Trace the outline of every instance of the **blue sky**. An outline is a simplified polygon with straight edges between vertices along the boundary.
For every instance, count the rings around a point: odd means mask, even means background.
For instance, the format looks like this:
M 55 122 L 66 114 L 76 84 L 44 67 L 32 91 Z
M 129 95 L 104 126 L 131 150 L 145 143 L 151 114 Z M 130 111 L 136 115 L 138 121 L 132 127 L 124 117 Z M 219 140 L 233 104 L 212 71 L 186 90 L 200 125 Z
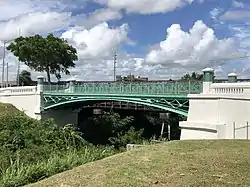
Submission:
M 133 1 L 129 0 L 62 0 L 54 1 L 46 0 L 42 1 L 36 0 L 10 0 L 0 3 L 0 27 L 4 33 L 0 36 L 0 41 L 7 39 L 14 39 L 17 35 L 17 28 L 21 27 L 21 35 L 26 36 L 38 33 L 44 36 L 51 32 L 66 39 L 77 48 L 79 57 L 76 68 L 71 71 L 73 76 L 80 79 L 89 80 L 104 78 L 108 80 L 112 79 L 112 56 L 115 50 L 118 54 L 118 73 L 124 75 L 131 73 L 143 76 L 147 76 L 152 79 L 160 79 L 177 78 L 185 73 L 195 71 L 200 72 L 204 68 L 209 66 L 215 69 L 217 76 L 224 77 L 231 72 L 236 72 L 242 77 L 249 76 L 249 58 L 238 59 L 238 57 L 248 56 L 250 51 L 250 21 L 250 1 L 246 0 L 142 0 Z M 11 54 L 6 54 L 14 77 L 16 60 Z M 28 68 L 23 64 L 22 69 Z M 234 59 L 224 61 L 221 59 Z M 33 75 L 39 75 L 35 71 Z

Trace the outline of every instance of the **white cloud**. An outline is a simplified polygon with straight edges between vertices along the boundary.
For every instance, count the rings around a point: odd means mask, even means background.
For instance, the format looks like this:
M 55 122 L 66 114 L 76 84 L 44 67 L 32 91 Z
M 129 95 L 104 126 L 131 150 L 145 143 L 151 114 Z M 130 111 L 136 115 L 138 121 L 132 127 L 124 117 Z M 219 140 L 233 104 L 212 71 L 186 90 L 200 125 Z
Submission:
M 232 3 L 233 7 L 240 8 L 244 8 L 244 4 L 242 2 L 236 1 L 234 0 Z
M 106 23 L 102 23 L 88 30 L 83 28 L 84 27 L 75 27 L 63 33 L 62 36 L 64 38 L 75 45 L 78 51 L 79 58 L 84 60 L 89 59 L 98 59 L 110 57 L 113 53 L 115 49 L 116 51 L 118 47 L 121 43 L 128 41 L 128 25 L 124 24 L 119 27 L 113 29 L 108 27 L 110 26 Z
M 24 13 L 28 13 L 32 11 L 33 11 L 33 7 L 28 3 L 23 3 L 22 1 L 16 0 L 18 1 L 10 0 L 10 2 L 8 1 L 0 1 L 0 13 L 1 11 L 0 17 L 0 21 L 7 20 L 23 14 Z
M 115 9 L 123 9 L 127 11 L 129 13 L 139 13 L 143 14 L 158 13 L 164 13 L 172 11 L 176 9 L 184 6 L 188 4 L 191 4 L 194 0 L 147 0 L 100 0 L 94 0 L 97 2 L 101 4 L 107 5 L 109 7 Z
M 131 42 L 127 36 L 128 32 L 128 25 L 124 24 L 116 28 L 110 28 L 107 23 L 98 24 L 101 22 L 107 20 L 118 19 L 123 15 L 118 11 L 107 8 L 109 9 L 103 9 L 97 10 L 92 13 L 86 14 L 86 19 L 83 27 L 74 27 L 69 28 L 69 25 L 72 24 L 72 17 L 70 12 L 59 11 L 67 7 L 62 5 L 58 6 L 58 1 L 54 1 L 54 4 L 48 0 L 43 1 L 43 4 L 36 0 L 25 0 L 21 2 L 20 1 L 10 0 L 13 4 L 13 6 L 7 3 L 4 4 L 1 2 L 5 7 L 0 7 L 1 8 L 10 13 L 4 17 L 0 17 L 0 26 L 1 30 L 0 41 L 0 59 L 2 62 L 3 50 L 3 44 L 2 40 L 11 40 L 18 36 L 18 28 L 21 27 L 21 36 L 28 36 L 34 34 L 46 34 L 50 32 L 58 31 L 63 29 L 67 30 L 61 35 L 71 41 L 78 50 L 79 62 L 76 63 L 78 68 L 72 69 L 72 74 L 79 75 L 79 74 L 84 78 L 89 80 L 92 76 L 92 75 L 98 77 L 98 72 L 102 74 L 107 72 L 106 66 L 108 62 L 108 59 L 112 59 L 112 53 L 117 49 L 120 44 L 125 42 L 127 43 Z M 9 79 L 13 81 L 16 78 L 17 60 L 10 52 L 6 51 L 6 56 L 5 60 L 9 65 Z M 33 78 L 40 74 L 45 74 L 32 71 Z M 30 69 L 21 62 L 21 69 Z M 94 71 L 100 66 L 100 62 L 102 67 L 100 71 Z M 18 6 L 22 8 L 19 12 L 15 12 Z M 91 73 L 88 75 L 85 68 L 88 68 Z M 88 29 L 87 29 L 90 25 L 96 25 Z M 60 0 L 62 3 L 64 0 Z M 83 2 L 86 0 L 80 0 Z M 64 1 L 68 3 L 70 1 Z M 44 6 L 46 3 L 48 6 Z
M 192 71 L 201 70 L 199 64 L 202 66 L 212 59 L 218 58 L 222 58 L 231 53 L 237 52 L 233 39 L 217 39 L 212 29 L 208 27 L 200 21 L 196 22 L 193 28 L 188 32 L 182 31 L 179 25 L 174 24 L 169 28 L 166 40 L 158 44 L 159 48 L 151 50 L 145 58 L 130 55 L 123 51 L 119 50 L 119 46 L 132 43 L 128 37 L 129 29 L 128 24 L 123 24 L 119 26 L 111 28 L 107 22 L 113 20 L 121 19 L 123 10 L 129 13 L 139 13 L 143 14 L 160 13 L 165 13 L 192 3 L 195 0 L 143 0 L 139 1 L 129 0 L 95 0 L 108 7 L 96 10 L 90 13 L 83 12 L 76 16 L 71 16 L 72 9 L 76 9 L 84 7 L 87 0 L 59 0 L 55 1 L 47 0 L 14 0 L 0 1 L 0 12 L 4 12 L 0 17 L 0 25 L 1 31 L 0 40 L 5 39 L 12 39 L 16 37 L 18 33 L 17 27 L 21 27 L 21 34 L 25 36 L 31 35 L 36 33 L 45 35 L 50 32 L 64 30 L 61 36 L 69 41 L 78 50 L 79 60 L 76 64 L 76 68 L 71 70 L 72 76 L 82 80 L 113 80 L 113 62 L 112 57 L 114 50 L 118 50 L 117 74 L 126 75 L 131 73 L 142 76 L 148 76 L 152 79 L 162 79 L 177 78 L 188 71 Z M 14 80 L 16 77 L 17 59 L 7 51 L 6 60 L 9 64 L 9 71 L 10 79 Z M 38 74 L 46 75 L 38 72 L 32 72 L 34 79 Z M 2 54 L 2 42 L 0 42 L 0 62 Z M 28 69 L 25 65 L 21 64 L 21 69 Z
M 1 11 L 0 18 L 0 22 L 6 20 L 12 19 L 22 15 L 24 14 L 38 12 L 54 12 L 54 11 L 58 12 L 62 12 L 62 11 L 66 12 L 70 12 L 74 9 L 82 8 L 85 7 L 87 1 L 90 1 L 88 0 L 1 0 L 0 3 L 0 13 Z
M 103 22 L 105 22 L 113 20 L 117 20 L 122 18 L 122 14 L 121 12 L 117 10 L 113 10 L 109 8 L 101 8 L 103 9 L 98 9 L 93 12 L 92 12 L 88 14 L 83 13 L 83 14 L 78 15 L 74 17 L 73 18 L 73 23 L 78 25 L 83 26 L 87 28 L 90 28 Z
M 240 45 L 239 48 L 240 50 L 245 52 L 246 53 L 247 53 L 248 58 L 245 58 L 240 61 L 242 61 L 241 64 L 242 72 L 240 73 L 244 76 L 247 75 L 249 79 L 250 63 L 249 65 L 250 47 L 250 23 L 246 22 L 245 22 L 241 24 L 233 24 L 229 25 L 229 28 L 234 35 L 237 40 L 238 40 Z
M 66 27 L 70 24 L 70 18 L 71 14 L 69 13 L 46 12 L 44 13 L 40 12 L 37 12 L 33 13 L 29 13 L 19 17 L 18 18 L 3 22 L 0 22 L 0 26 L 1 30 L 0 40 L 8 40 L 16 38 L 18 35 L 18 28 L 21 28 L 21 34 L 24 36 L 31 35 L 37 33 L 42 34 L 55 31 L 59 29 L 62 29 Z
M 233 20 L 246 20 L 250 18 L 250 12 L 246 10 L 232 10 L 228 11 L 224 14 L 221 17 L 220 15 L 220 19 L 228 21 Z
M 213 20 L 217 20 L 218 16 L 223 12 L 223 9 L 219 8 L 214 8 L 214 10 L 213 8 L 211 12 L 210 10 L 210 15 Z
M 119 50 L 118 46 L 129 41 L 127 34 L 128 34 L 128 25 L 124 24 L 119 27 L 115 28 L 110 28 L 107 23 L 102 23 L 88 30 L 82 27 L 74 27 L 65 31 L 62 35 L 62 37 L 68 40 L 73 46 L 77 48 L 78 52 L 79 60 L 76 64 L 76 68 L 70 70 L 72 75 L 80 79 L 91 80 L 97 80 L 101 77 L 105 80 L 112 80 L 112 68 L 108 66 L 112 62 L 113 54 L 115 49 Z M 17 61 L 15 57 L 10 53 L 8 52 L 5 60 L 10 64 L 9 73 L 10 79 L 15 79 L 16 75 Z M 130 58 L 124 58 L 120 56 L 120 60 L 119 66 L 125 67 L 130 65 L 123 64 Z M 40 74 L 46 76 L 44 73 L 32 72 L 34 78 Z M 22 63 L 21 69 L 26 69 L 31 70 Z M 0 42 L 0 46 L 3 44 Z M 2 48 L 0 47 L 0 51 Z
M 193 66 L 197 68 L 206 66 L 206 65 L 211 63 L 214 60 L 219 59 L 219 61 L 224 58 L 229 59 L 243 54 L 238 52 L 235 42 L 232 38 L 217 39 L 212 28 L 210 28 L 201 21 L 197 21 L 189 31 L 190 32 L 186 32 L 182 30 L 180 24 L 174 24 L 167 29 L 167 35 L 165 40 L 159 43 L 159 49 L 151 50 L 146 57 L 146 61 L 151 64 L 158 64 L 167 65 L 192 67 Z

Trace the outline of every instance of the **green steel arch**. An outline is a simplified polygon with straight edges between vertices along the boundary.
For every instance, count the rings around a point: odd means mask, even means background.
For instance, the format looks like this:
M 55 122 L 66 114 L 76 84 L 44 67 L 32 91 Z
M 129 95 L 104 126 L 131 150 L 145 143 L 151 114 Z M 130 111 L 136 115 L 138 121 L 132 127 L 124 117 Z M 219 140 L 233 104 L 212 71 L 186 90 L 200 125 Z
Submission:
M 43 110 L 49 110 L 61 106 L 79 102 L 98 101 L 117 101 L 133 103 L 161 109 L 171 112 L 176 113 L 183 116 L 187 116 L 188 114 L 188 98 L 184 96 L 185 97 L 166 97 L 166 95 L 163 99 L 162 97 L 149 98 L 131 97 L 133 96 L 128 97 L 122 96 L 104 96 L 76 96 L 72 95 L 70 96 L 64 95 L 58 96 L 51 94 L 46 94 L 44 95 L 43 104 Z
M 41 105 L 44 110 L 47 110 L 59 107 L 65 105 L 70 107 L 71 103 L 94 101 L 119 101 L 139 104 L 157 108 L 176 113 L 185 116 L 188 114 L 189 103 L 187 95 L 189 94 L 200 93 L 202 90 L 202 81 L 163 81 L 129 82 L 79 82 L 71 81 L 66 85 L 42 85 L 43 93 L 43 97 Z

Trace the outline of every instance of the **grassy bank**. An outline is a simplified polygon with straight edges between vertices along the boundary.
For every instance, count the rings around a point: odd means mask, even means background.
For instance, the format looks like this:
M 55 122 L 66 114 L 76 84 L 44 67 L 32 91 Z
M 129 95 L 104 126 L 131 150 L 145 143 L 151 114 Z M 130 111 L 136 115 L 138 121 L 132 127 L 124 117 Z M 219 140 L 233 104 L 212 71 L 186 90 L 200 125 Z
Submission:
M 250 141 L 221 141 L 177 141 L 159 145 L 154 145 L 134 151 L 119 154 L 94 162 L 86 164 L 65 172 L 58 174 L 34 184 L 29 185 L 26 187 L 53 187 L 57 186 L 68 187 L 101 187 L 134 186 L 138 187 L 145 186 L 171 186 L 169 187 L 188 186 L 196 187 L 207 186 L 219 187 L 226 186 L 250 186 Z
M 71 149 L 63 152 L 53 152 L 48 159 L 44 159 L 40 161 L 29 163 L 23 164 L 21 159 L 17 159 L 11 162 L 9 167 L 8 167 L 2 171 L 0 179 L 0 186 L 5 187 L 23 186 L 23 185 L 38 181 L 56 174 L 83 164 L 101 159 L 112 155 L 116 153 L 112 148 L 102 147 L 93 147 L 87 146 L 78 150 Z
M 44 122 L 31 119 L 11 105 L 0 103 L 0 187 L 12 187 L 21 186 L 38 181 L 58 173 L 89 162 L 95 161 L 114 154 L 118 152 L 113 147 L 107 146 L 94 146 L 83 140 L 80 134 L 73 126 L 69 125 L 62 127 L 58 127 L 51 121 L 44 121 Z

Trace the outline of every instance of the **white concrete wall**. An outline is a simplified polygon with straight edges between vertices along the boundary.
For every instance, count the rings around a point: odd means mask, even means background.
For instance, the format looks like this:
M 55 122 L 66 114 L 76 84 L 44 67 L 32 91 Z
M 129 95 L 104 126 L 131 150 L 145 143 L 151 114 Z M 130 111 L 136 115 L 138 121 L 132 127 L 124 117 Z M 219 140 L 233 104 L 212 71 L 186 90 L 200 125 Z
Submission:
M 54 110 L 44 111 L 42 112 L 40 107 L 41 101 L 41 95 L 39 89 L 38 90 L 36 86 L 27 86 L 23 87 L 16 87 L 4 88 L 0 88 L 0 102 L 3 103 L 9 103 L 11 104 L 21 111 L 24 111 L 25 114 L 30 117 L 38 120 L 43 119 L 54 118 L 55 122 L 59 125 L 74 124 L 76 125 L 78 122 L 78 111 L 68 110 Z
M 25 114 L 29 116 L 30 117 L 37 119 L 40 119 L 40 95 L 37 91 L 36 86 L 28 86 L 24 87 L 16 87 L 4 88 L 0 88 L 0 102 L 5 103 L 9 103 L 13 105 L 18 109 L 25 112 Z
M 247 139 L 247 129 L 250 135 L 250 126 L 248 129 L 243 127 L 247 126 L 247 122 L 250 122 L 250 83 L 215 83 L 211 85 L 210 90 L 205 93 L 189 95 L 190 103 L 188 116 L 186 122 L 180 122 L 181 134 L 181 139 L 232 139 L 234 138 L 239 139 Z M 236 130 L 234 134 L 234 123 L 236 128 L 241 128 L 243 129 Z M 211 130 L 216 130 L 216 134 L 214 131 Z M 211 131 L 207 130 L 210 129 Z

